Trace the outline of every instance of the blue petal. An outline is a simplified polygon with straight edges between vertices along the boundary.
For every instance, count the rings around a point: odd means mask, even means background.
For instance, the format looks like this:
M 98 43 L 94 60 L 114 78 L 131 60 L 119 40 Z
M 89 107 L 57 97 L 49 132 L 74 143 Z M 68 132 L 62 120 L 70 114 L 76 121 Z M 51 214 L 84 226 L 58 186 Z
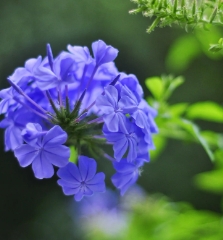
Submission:
M 62 189 L 64 194 L 67 195 L 72 195 L 76 194 L 79 190 L 79 186 L 75 188 L 63 187 Z
M 21 130 L 17 127 L 13 126 L 12 127 L 8 127 L 5 131 L 5 141 L 6 149 L 9 150 L 14 150 L 18 147 L 22 145 L 23 141 L 21 134 Z
M 105 115 L 103 118 L 104 121 L 109 131 L 114 132 L 118 132 L 119 128 L 119 118 L 115 112 L 111 113 L 113 114 Z
M 107 96 L 100 95 L 96 100 L 96 106 L 101 110 L 103 114 L 110 114 L 114 112 L 114 106 L 110 103 L 106 97 Z
M 78 160 L 79 169 L 82 180 L 83 181 L 87 181 L 93 178 L 96 172 L 96 161 L 94 159 L 83 156 L 80 156 Z
M 114 108 L 118 107 L 117 106 L 118 100 L 118 93 L 117 89 L 113 86 L 110 85 L 106 87 L 105 90 L 105 95 L 107 99 Z
M 136 143 L 135 139 L 131 139 L 133 138 L 129 139 L 128 143 L 129 147 L 128 148 L 128 153 L 127 158 L 128 162 L 131 162 L 135 160 L 137 156 L 137 141 Z
M 58 185 L 59 185 L 63 187 L 72 188 L 76 188 L 74 189 L 79 188 L 80 188 L 81 184 L 80 182 L 74 181 L 67 181 L 63 179 L 60 179 L 57 181 Z
M 113 145 L 114 155 L 115 159 L 118 161 L 120 161 L 123 156 L 125 153 L 128 147 L 128 140 L 125 138 L 122 139 L 118 141 Z
M 126 138 L 124 134 L 119 132 L 115 133 L 116 132 L 109 132 L 111 133 L 107 132 L 105 135 L 107 140 L 110 142 L 114 143 L 122 139 L 125 139 Z
M 126 113 L 130 113 L 128 114 L 135 112 L 137 110 L 137 106 L 135 102 L 127 96 L 123 96 L 123 98 L 122 96 L 118 103 L 119 108 L 120 108 Z
M 57 173 L 57 174 L 60 178 L 70 182 L 75 182 L 73 183 L 77 182 L 80 183 L 82 181 L 81 178 L 80 173 L 77 167 L 74 163 L 69 162 L 65 167 L 59 169 Z
M 89 186 L 85 186 L 83 193 L 85 195 L 89 196 L 93 195 L 93 191 L 89 188 L 87 187 Z
M 116 171 L 120 173 L 130 173 L 134 172 L 136 168 L 135 164 L 131 163 L 129 163 L 125 160 L 127 159 L 123 159 L 119 162 L 114 162 L 114 164 L 113 164 Z
M 68 51 L 72 53 L 74 55 L 75 59 L 75 61 L 86 62 L 92 59 L 90 55 L 89 49 L 86 47 L 74 46 L 68 45 L 67 47 Z
M 64 167 L 69 161 L 70 153 L 70 149 L 67 147 L 63 145 L 58 145 L 60 146 L 52 147 L 45 148 L 43 154 L 44 154 L 44 158 L 46 159 L 54 165 L 58 167 Z
M 105 190 L 105 182 L 104 184 L 105 174 L 103 173 L 97 173 L 94 178 L 87 182 L 87 186 L 94 192 L 104 192 Z
M 105 44 L 102 40 L 98 40 L 98 41 L 92 43 L 92 48 L 95 59 L 98 66 L 105 63 L 113 61 L 117 56 L 118 52 L 119 51 L 111 46 Z
M 130 187 L 134 184 L 135 184 L 138 178 L 138 175 L 134 175 L 121 189 L 121 192 L 120 193 L 122 197 L 129 188 Z
M 116 188 L 120 189 L 131 180 L 133 174 L 132 173 L 124 174 L 119 173 L 115 173 L 112 177 L 111 179 L 113 184 Z
M 68 83 L 70 82 L 71 83 L 75 81 L 75 80 L 72 73 L 72 67 L 76 64 L 73 59 L 69 58 L 65 58 L 67 59 L 63 59 L 60 64 L 60 75 L 62 80 Z
M 47 133 L 44 137 L 42 142 L 43 146 L 47 148 L 47 147 L 51 146 L 60 145 L 65 143 L 67 139 L 67 133 L 65 131 L 64 132 L 60 126 L 56 125 L 57 126 L 52 127 Z
M 31 164 L 36 156 L 36 152 L 37 152 L 34 147 L 31 146 L 26 144 L 23 144 L 23 145 L 15 149 L 14 152 L 15 155 L 18 160 L 21 167 L 25 167 Z
M 53 176 L 54 172 L 54 170 L 52 164 L 47 161 L 43 158 L 41 154 L 38 154 L 33 161 L 32 166 L 32 168 L 34 172 L 36 178 L 40 179 L 47 178 L 51 178 Z
M 83 197 L 84 195 L 80 190 L 77 194 L 76 193 L 74 197 L 76 201 L 80 201 Z

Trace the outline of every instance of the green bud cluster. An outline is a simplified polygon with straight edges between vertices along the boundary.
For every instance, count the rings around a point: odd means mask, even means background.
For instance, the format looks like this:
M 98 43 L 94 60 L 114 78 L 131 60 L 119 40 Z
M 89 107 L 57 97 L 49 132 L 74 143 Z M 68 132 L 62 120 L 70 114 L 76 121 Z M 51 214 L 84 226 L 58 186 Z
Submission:
M 104 145 L 107 141 L 101 136 L 102 132 L 102 123 L 93 120 L 96 119 L 97 121 L 97 116 L 93 115 L 81 118 L 86 114 L 87 116 L 87 110 L 80 112 L 81 102 L 81 98 L 77 101 L 72 111 L 70 111 L 69 100 L 67 97 L 66 102 L 66 106 L 60 106 L 58 109 L 49 97 L 50 101 L 55 113 L 52 117 L 51 122 L 54 124 L 58 125 L 66 132 L 68 136 L 67 145 L 70 146 L 74 146 L 75 150 L 79 156 L 86 148 L 95 155 L 96 154 L 102 154 L 100 149 L 100 145 Z M 95 137 L 99 135 L 101 137 Z

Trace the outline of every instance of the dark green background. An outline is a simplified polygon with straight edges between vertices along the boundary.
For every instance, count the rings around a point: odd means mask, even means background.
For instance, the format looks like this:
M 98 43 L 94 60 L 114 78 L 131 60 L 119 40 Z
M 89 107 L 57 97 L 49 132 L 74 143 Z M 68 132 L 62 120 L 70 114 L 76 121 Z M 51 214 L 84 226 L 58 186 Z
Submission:
M 150 36 L 145 32 L 150 20 L 139 15 L 133 16 L 127 12 L 136 6 L 128 0 L 66 0 L 62 1 L 56 0 L 41 0 L 37 1 L 23 0 L 0 0 L 0 70 L 1 88 L 9 87 L 6 79 L 17 67 L 22 66 L 27 59 L 40 55 L 45 56 L 45 43 L 50 43 L 53 49 L 54 55 L 66 49 L 67 44 L 86 46 L 90 47 L 93 41 L 100 39 L 120 50 L 115 63 L 119 70 L 136 75 L 143 86 L 145 78 L 169 72 L 165 65 L 165 61 L 170 45 L 180 36 L 186 34 L 184 30 L 174 28 L 156 29 Z M 68 207 L 73 198 L 65 197 L 56 183 L 56 178 L 41 181 L 34 178 L 31 168 L 22 169 L 11 152 L 4 153 L 3 136 L 3 131 L 1 131 L 0 190 L 0 239 L 8 240 L 27 239 L 80 239 L 80 235 L 68 212 Z M 178 201 L 190 201 L 197 209 L 209 209 L 215 211 L 220 211 L 219 202 L 219 197 L 202 192 L 195 188 L 192 179 L 195 174 L 211 169 L 212 165 L 203 149 L 198 145 L 186 144 L 172 140 L 157 161 L 146 165 L 139 183 L 150 193 L 161 192 Z M 186 77 L 186 82 L 171 98 L 171 103 L 212 100 L 222 104 L 223 74 L 223 60 L 214 61 L 203 55 L 199 55 L 184 72 L 179 72 Z M 215 126 L 201 122 L 202 129 L 211 128 L 222 132 L 221 124 Z M 112 173 L 110 163 L 100 163 L 101 169 L 107 168 L 108 173 Z M 146 89 L 145 94 L 150 95 Z

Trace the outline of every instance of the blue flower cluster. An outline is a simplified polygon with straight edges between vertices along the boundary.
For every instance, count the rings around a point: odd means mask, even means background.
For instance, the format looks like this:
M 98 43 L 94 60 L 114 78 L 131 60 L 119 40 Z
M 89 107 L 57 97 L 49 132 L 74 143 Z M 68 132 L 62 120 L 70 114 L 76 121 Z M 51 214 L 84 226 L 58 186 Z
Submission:
M 87 47 L 74 46 L 68 45 L 68 51 L 63 51 L 54 59 L 50 45 L 47 43 L 47 55 L 43 60 L 41 56 L 27 60 L 24 67 L 17 68 L 8 79 L 11 87 L 0 91 L 0 114 L 4 114 L 5 118 L 0 123 L 0 127 L 5 129 L 5 151 L 12 150 L 22 168 L 31 165 L 36 178 L 42 179 L 52 177 L 54 173 L 54 166 L 59 168 L 57 174 L 61 179 L 57 181 L 66 195 L 74 195 L 77 201 L 81 200 L 83 196 L 105 191 L 104 173 L 96 173 L 97 162 L 88 155 L 97 159 L 105 158 L 111 160 L 116 171 L 112 178 L 113 184 L 124 194 L 129 187 L 137 181 L 144 163 L 149 161 L 149 150 L 154 148 L 151 135 L 158 132 L 154 119 L 156 112 L 143 98 L 143 91 L 136 77 L 118 72 L 113 61 L 117 56 L 118 50 L 100 40 L 92 44 L 93 58 Z M 78 156 L 78 166 L 70 161 L 70 149 L 71 145 L 76 149 Z M 104 145 L 113 146 L 114 156 L 110 156 L 104 149 Z

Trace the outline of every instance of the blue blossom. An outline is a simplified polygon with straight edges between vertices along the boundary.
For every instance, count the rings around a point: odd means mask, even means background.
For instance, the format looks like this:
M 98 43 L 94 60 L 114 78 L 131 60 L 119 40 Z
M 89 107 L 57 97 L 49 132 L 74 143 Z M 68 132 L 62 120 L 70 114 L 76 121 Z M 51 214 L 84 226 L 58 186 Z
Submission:
M 105 88 L 104 94 L 98 97 L 96 101 L 96 105 L 103 115 L 103 119 L 109 131 L 114 132 L 118 132 L 118 131 L 120 127 L 124 127 L 125 123 L 125 117 L 122 110 L 119 106 L 118 97 L 118 93 L 117 89 L 113 86 L 109 86 Z
M 31 122 L 35 117 L 31 112 L 31 115 L 27 109 L 22 108 L 15 111 L 11 111 L 7 112 L 7 117 L 0 122 L 0 128 L 5 128 L 5 149 L 6 151 L 10 150 L 14 150 L 18 147 L 23 143 L 23 138 L 21 134 L 21 133 L 23 129 L 29 121 Z
M 75 199 L 76 201 L 80 201 L 83 197 L 84 196 L 89 196 L 93 195 L 94 192 L 104 192 L 105 190 L 105 185 L 104 180 L 105 176 L 104 173 L 97 173 L 96 175 L 96 162 L 94 159 L 86 157 L 87 156 L 79 156 L 78 163 L 79 163 L 79 167 L 72 163 L 67 164 L 64 168 L 59 169 L 58 173 L 56 174 L 62 179 L 58 180 L 58 185 L 62 186 L 64 194 L 67 195 L 75 195 Z
M 11 86 L 10 88 L 4 89 L 0 91 L 0 97 L 2 100 L 0 103 L 0 114 L 3 114 L 7 112 L 10 107 L 12 108 L 13 107 L 16 105 L 16 101 L 13 98 L 13 89 Z
M 35 144 L 38 140 L 39 137 L 45 135 L 46 133 L 46 131 L 42 131 L 42 127 L 37 123 L 28 123 L 27 125 L 26 123 L 26 128 L 22 130 L 21 134 L 25 142 L 29 143 L 31 145 Z
M 4 140 L 5 142 L 5 151 L 13 150 L 15 149 L 23 143 L 23 140 L 21 134 L 21 129 L 17 124 L 13 118 L 13 120 L 9 118 L 4 118 L 0 123 L 0 128 L 4 128 L 6 129 L 4 134 L 5 136 Z
M 135 125 L 128 120 L 126 120 L 125 128 L 121 127 L 120 131 L 116 132 L 109 132 L 104 126 L 104 134 L 107 140 L 113 144 L 114 156 L 117 161 L 120 161 L 128 149 L 127 159 L 129 162 L 134 161 L 137 155 L 137 145 L 138 139 L 136 134 L 134 130 L 135 130 Z
M 124 195 L 125 193 L 129 188 L 131 186 L 136 182 L 140 174 L 140 169 L 143 165 L 143 161 L 137 159 L 132 163 L 127 162 L 126 159 L 123 159 L 119 162 L 114 162 L 114 167 L 117 172 L 112 176 L 112 181 L 115 186 L 116 187 L 121 190 L 120 191 L 121 195 Z
M 42 179 L 43 178 L 49 178 L 53 176 L 54 172 L 53 165 L 58 166 L 56 167 L 61 167 L 65 166 L 68 162 L 69 156 L 70 156 L 70 152 L 69 148 L 63 145 L 67 139 L 67 135 L 59 126 L 55 126 L 48 131 L 45 135 L 37 136 L 37 142 L 27 142 L 27 144 L 23 144 L 14 150 L 15 155 L 17 158 L 21 167 L 25 167 L 31 164 L 36 178 Z M 37 126 L 41 132 L 41 126 Z
M 100 40 L 93 43 L 92 44 L 92 48 L 94 56 L 96 61 L 96 65 L 98 66 L 103 64 L 106 63 L 113 61 L 117 56 L 118 52 L 119 51 L 111 46 L 106 45 L 102 40 Z
M 5 128 L 5 151 L 12 150 L 23 168 L 31 164 L 35 175 L 39 179 L 52 177 L 54 172 L 53 165 L 60 168 L 58 174 L 62 179 L 58 181 L 62 186 L 65 194 L 74 194 L 76 200 L 80 200 L 84 195 L 91 195 L 96 191 L 104 191 L 104 173 L 96 174 L 96 161 L 80 155 L 85 151 L 97 160 L 104 159 L 112 160 L 117 173 L 112 179 L 115 186 L 122 192 L 138 179 L 137 168 L 145 162 L 149 162 L 149 150 L 155 148 L 151 136 L 159 131 L 154 120 L 157 113 L 143 98 L 143 91 L 136 76 L 119 72 L 113 62 L 118 54 L 118 50 L 102 41 L 102 39 L 92 43 L 93 57 L 87 47 L 67 45 L 68 51 L 62 51 L 58 56 L 54 57 L 50 44 L 47 44 L 47 52 L 46 57 L 31 58 L 25 62 L 25 66 L 16 69 L 12 75 L 7 78 L 11 87 L 0 91 L 0 114 L 4 114 L 4 118 L 0 123 L 0 128 Z M 72 163 L 69 163 L 70 155 L 69 146 L 74 148 L 78 156 L 78 167 Z M 113 157 L 107 154 L 105 146 L 112 147 L 114 152 Z M 70 169 L 76 173 L 75 177 L 68 179 Z M 125 174 L 120 171 L 120 166 L 128 170 Z M 70 187 L 70 180 L 77 187 Z M 128 184 L 127 175 L 129 180 Z
M 75 82 L 76 78 L 75 74 L 78 69 L 77 63 L 74 60 L 72 54 L 70 54 L 66 52 L 62 52 L 57 58 L 53 59 L 53 56 L 50 54 L 51 50 L 50 46 L 48 44 L 48 49 L 50 49 L 48 52 L 48 64 L 44 64 L 45 62 L 43 61 L 40 66 L 35 72 L 36 82 L 38 86 L 41 90 L 46 90 L 51 89 L 55 87 L 59 87 L 67 85 Z

